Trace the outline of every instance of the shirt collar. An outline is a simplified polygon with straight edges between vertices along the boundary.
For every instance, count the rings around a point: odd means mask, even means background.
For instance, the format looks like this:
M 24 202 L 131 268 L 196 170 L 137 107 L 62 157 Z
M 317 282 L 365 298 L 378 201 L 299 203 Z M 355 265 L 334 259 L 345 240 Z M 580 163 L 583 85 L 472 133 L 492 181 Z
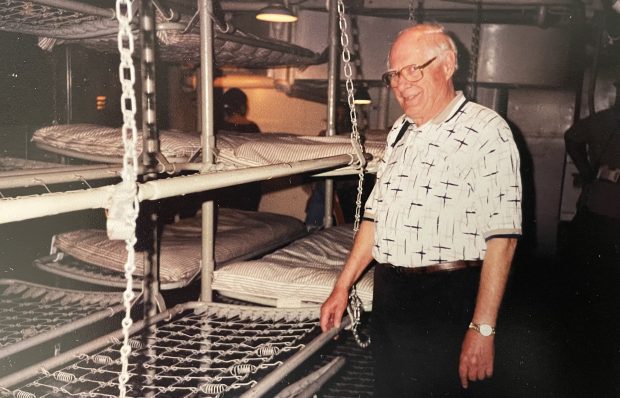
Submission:
M 455 96 L 447 106 L 438 114 L 426 123 L 430 123 L 434 125 L 438 125 L 451 119 L 467 100 L 461 91 L 457 91 Z M 405 115 L 404 120 L 414 125 L 416 125 L 412 119 Z

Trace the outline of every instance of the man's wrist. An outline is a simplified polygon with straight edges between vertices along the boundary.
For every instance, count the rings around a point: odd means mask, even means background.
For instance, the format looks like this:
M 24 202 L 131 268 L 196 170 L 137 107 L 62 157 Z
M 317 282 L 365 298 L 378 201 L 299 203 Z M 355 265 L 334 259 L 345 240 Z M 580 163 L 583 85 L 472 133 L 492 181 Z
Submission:
M 496 331 L 495 327 L 488 324 L 482 323 L 478 323 L 470 322 L 468 328 L 476 331 L 481 335 L 485 337 L 489 337 L 490 336 L 495 335 Z

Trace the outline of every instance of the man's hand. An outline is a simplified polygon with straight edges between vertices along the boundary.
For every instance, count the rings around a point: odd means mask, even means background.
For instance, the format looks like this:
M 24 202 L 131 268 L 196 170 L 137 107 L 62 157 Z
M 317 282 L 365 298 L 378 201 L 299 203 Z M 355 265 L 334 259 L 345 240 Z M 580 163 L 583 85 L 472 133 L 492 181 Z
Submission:
M 335 327 L 340 327 L 343 314 L 346 309 L 348 302 L 348 292 L 347 290 L 336 287 L 321 307 L 320 316 L 320 325 L 323 332 L 327 331 Z
M 459 365 L 459 372 L 462 388 L 468 388 L 469 381 L 483 380 L 491 377 L 493 373 L 494 353 L 494 336 L 483 336 L 473 330 L 468 330 L 465 336 L 462 346 Z

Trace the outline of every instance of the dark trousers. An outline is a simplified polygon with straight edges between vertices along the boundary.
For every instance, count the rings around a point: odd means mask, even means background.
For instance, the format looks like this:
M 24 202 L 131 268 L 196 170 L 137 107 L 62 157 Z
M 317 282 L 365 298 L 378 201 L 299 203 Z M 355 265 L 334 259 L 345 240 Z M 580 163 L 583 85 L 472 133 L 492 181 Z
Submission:
M 449 272 L 426 274 L 403 273 L 392 267 L 380 264 L 375 267 L 372 325 L 372 344 L 375 361 L 375 397 L 466 397 L 479 387 L 471 385 L 467 391 L 461 388 L 458 372 L 458 368 L 461 345 L 473 312 L 480 274 L 479 268 L 472 268 Z

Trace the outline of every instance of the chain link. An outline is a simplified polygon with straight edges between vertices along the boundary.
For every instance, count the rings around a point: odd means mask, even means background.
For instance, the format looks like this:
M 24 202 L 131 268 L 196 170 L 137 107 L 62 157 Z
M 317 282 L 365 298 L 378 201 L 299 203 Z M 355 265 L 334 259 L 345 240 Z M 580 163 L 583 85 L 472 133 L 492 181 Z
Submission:
M 352 145 L 358 157 L 358 182 L 354 225 L 353 229 L 356 234 L 360 226 L 363 189 L 364 171 L 366 163 L 358 129 L 358 125 L 356 109 L 354 102 L 354 90 L 352 73 L 351 58 L 349 47 L 349 38 L 347 32 L 347 24 L 345 16 L 345 7 L 342 0 L 338 0 L 337 7 L 339 18 L 340 38 L 342 49 L 342 58 L 344 62 L 344 72 L 346 80 L 347 99 L 350 111 L 350 117 L 352 125 L 351 140 Z M 361 314 L 361 301 L 357 295 L 355 286 L 353 286 L 349 295 L 350 303 L 347 310 L 352 320 L 352 326 L 351 331 L 356 341 L 360 347 L 365 348 L 370 344 L 370 338 L 363 342 L 357 329 L 360 322 Z
M 415 0 L 410 0 L 409 3 L 408 8 L 409 6 L 409 13 L 408 17 L 409 21 L 413 24 L 415 21 Z
M 338 0 L 337 7 L 339 18 L 340 38 L 342 49 L 342 59 L 345 63 L 343 68 L 346 80 L 345 86 L 347 91 L 347 100 L 350 110 L 349 114 L 352 126 L 351 138 L 351 142 L 358 159 L 358 175 L 359 179 L 358 183 L 354 227 L 354 232 L 358 231 L 361 218 L 361 211 L 363 187 L 364 169 L 366 162 L 358 128 L 358 124 L 356 108 L 354 103 L 355 99 L 354 94 L 353 75 L 351 63 L 351 56 L 349 48 L 349 38 L 347 32 L 347 22 L 345 16 L 345 8 L 343 0 Z
M 134 246 L 136 242 L 135 232 L 136 220 L 139 210 L 139 202 L 137 198 L 137 177 L 138 157 L 136 148 L 138 144 L 138 136 L 135 118 L 136 110 L 136 97 L 134 89 L 135 77 L 135 69 L 132 57 L 134 50 L 134 39 L 131 27 L 131 22 L 133 15 L 133 0 L 116 0 L 116 15 L 119 23 L 118 40 L 118 47 L 120 54 L 119 77 L 122 89 L 121 102 L 121 107 L 123 118 L 122 137 L 124 146 L 123 167 L 121 173 L 122 181 L 119 185 L 112 202 L 111 213 L 120 214 L 124 218 L 126 229 L 124 236 L 126 242 L 127 258 L 124 268 L 126 280 L 126 288 L 123 294 L 123 302 L 125 309 L 125 316 L 121 322 L 124 339 L 120 352 L 122 368 L 119 377 L 119 391 L 122 398 L 126 397 L 126 384 L 129 379 L 128 365 L 131 348 L 129 344 L 129 330 L 133 322 L 130 314 L 132 302 L 134 298 L 132 274 L 135 270 L 135 255 Z M 131 236 L 127 231 L 132 228 Z
M 472 39 L 470 51 L 471 53 L 468 78 L 469 90 L 469 96 L 471 100 L 475 100 L 477 95 L 477 71 L 478 67 L 481 29 L 481 23 L 482 3 L 479 1 L 476 2 L 475 19 L 472 31 Z

